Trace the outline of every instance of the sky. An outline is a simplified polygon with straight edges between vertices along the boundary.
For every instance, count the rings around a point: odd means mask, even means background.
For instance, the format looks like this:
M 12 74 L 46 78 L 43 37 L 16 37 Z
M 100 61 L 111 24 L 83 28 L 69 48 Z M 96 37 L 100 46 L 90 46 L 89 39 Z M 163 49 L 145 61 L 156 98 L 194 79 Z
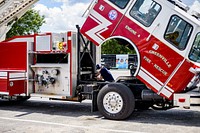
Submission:
M 45 16 L 45 19 L 46 23 L 42 26 L 40 31 L 43 32 L 54 32 L 58 33 L 65 32 L 69 30 L 75 30 L 75 25 L 77 24 L 81 26 L 86 18 L 82 17 L 83 14 L 86 10 L 92 0 L 40 0 L 34 5 L 34 9 L 38 10 L 40 14 Z M 195 0 L 182 0 L 182 2 L 189 6 L 192 6 Z
M 82 17 L 83 13 L 85 12 L 91 1 L 92 0 L 40 0 L 34 5 L 34 9 L 38 10 L 40 14 L 45 16 L 45 19 L 46 23 L 44 24 L 43 25 L 40 30 L 42 32 L 54 32 L 58 33 L 65 32 L 68 30 L 75 30 L 75 24 L 82 25 L 85 19 L 85 18 Z

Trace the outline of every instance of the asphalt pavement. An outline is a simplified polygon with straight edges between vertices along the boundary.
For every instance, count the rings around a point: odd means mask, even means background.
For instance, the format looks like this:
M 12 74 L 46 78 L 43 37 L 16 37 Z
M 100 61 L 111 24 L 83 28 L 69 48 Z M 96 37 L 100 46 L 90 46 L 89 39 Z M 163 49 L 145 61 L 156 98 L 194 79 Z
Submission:
M 189 110 L 178 108 L 163 111 L 150 109 L 146 110 L 135 110 L 131 116 L 128 119 L 120 121 L 108 120 L 103 117 L 99 112 L 90 112 L 91 105 L 91 101 L 86 101 L 82 103 L 71 102 L 55 101 L 50 101 L 45 99 L 32 98 L 25 102 L 10 102 L 0 101 L 0 132 L 5 133 L 70 133 L 156 133 L 200 133 L 200 107 L 193 107 Z

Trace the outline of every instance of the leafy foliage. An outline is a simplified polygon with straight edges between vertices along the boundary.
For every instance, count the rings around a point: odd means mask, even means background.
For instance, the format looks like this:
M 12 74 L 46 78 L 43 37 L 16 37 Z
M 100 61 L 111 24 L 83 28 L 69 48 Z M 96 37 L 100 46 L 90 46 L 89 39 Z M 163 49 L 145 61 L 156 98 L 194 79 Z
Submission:
M 112 39 L 107 41 L 103 44 L 102 43 L 102 47 L 101 51 L 102 49 L 102 54 L 134 54 L 135 52 L 135 51 L 128 48 L 127 46 L 119 44 L 119 43 L 116 39 Z
M 31 9 L 28 11 L 20 18 L 15 22 L 9 32 L 7 33 L 6 38 L 10 38 L 14 36 L 24 35 L 28 35 L 34 33 L 38 33 L 40 28 L 41 27 L 44 22 L 45 24 L 44 18 L 45 18 L 44 16 L 40 16 L 38 11 Z

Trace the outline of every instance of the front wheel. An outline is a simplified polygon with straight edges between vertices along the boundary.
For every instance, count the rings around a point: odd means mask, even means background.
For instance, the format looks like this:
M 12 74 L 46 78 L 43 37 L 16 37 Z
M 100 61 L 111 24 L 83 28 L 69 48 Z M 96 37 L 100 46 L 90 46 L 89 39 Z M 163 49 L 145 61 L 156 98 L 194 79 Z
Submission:
M 97 98 L 97 102 L 98 108 L 100 112 L 105 118 L 109 119 L 118 120 L 125 119 L 131 115 L 135 107 L 135 101 L 134 96 L 130 89 L 126 86 L 122 84 L 118 83 L 112 83 L 104 86 L 100 91 Z

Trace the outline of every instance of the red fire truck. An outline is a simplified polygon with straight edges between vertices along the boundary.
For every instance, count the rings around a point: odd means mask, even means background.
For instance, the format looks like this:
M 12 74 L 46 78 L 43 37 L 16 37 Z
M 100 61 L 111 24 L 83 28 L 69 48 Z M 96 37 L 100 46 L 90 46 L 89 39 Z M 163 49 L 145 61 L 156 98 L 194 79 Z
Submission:
M 116 39 L 120 43 L 126 45 L 136 51 L 138 62 L 137 70 L 136 71 L 131 79 L 124 79 L 120 80 L 120 83 L 108 84 L 101 89 L 98 96 L 98 107 L 101 113 L 108 118 L 114 119 L 123 118 L 129 115 L 135 107 L 147 108 L 154 104 L 164 109 L 170 108 L 176 106 L 189 107 L 191 95 L 185 94 L 195 88 L 199 80 L 199 59 L 200 55 L 199 51 L 200 31 L 200 23 L 197 13 L 189 11 L 189 8 L 178 0 L 108 0 L 98 0 L 93 2 L 89 8 L 87 18 L 80 32 L 97 45 L 100 45 L 111 39 Z M 121 84 L 125 85 L 123 88 Z
M 62 34 L 47 33 L 16 37 L 7 40 L 0 43 L 0 74 L 0 98 L 11 100 L 25 100 L 31 97 L 45 97 L 53 100 L 82 101 L 86 99 L 92 100 L 92 111 L 99 110 L 105 118 L 118 120 L 127 118 L 133 113 L 134 109 L 147 109 L 150 107 L 157 109 L 168 109 L 179 106 L 189 108 L 191 104 L 190 99 L 193 97 L 198 98 L 200 94 L 187 94 L 192 90 L 198 87 L 200 71 L 199 66 L 199 59 L 200 23 L 197 15 L 190 15 L 186 6 L 178 1 L 166 0 L 98 0 L 94 0 L 88 8 L 88 14 L 85 22 L 81 29 L 77 26 L 77 32 L 69 32 Z M 131 68 L 131 76 L 123 76 L 123 74 L 113 82 L 95 81 L 96 64 L 100 62 L 100 50 L 98 46 L 111 39 L 116 39 L 120 44 L 125 45 L 134 50 L 137 56 L 137 65 Z

